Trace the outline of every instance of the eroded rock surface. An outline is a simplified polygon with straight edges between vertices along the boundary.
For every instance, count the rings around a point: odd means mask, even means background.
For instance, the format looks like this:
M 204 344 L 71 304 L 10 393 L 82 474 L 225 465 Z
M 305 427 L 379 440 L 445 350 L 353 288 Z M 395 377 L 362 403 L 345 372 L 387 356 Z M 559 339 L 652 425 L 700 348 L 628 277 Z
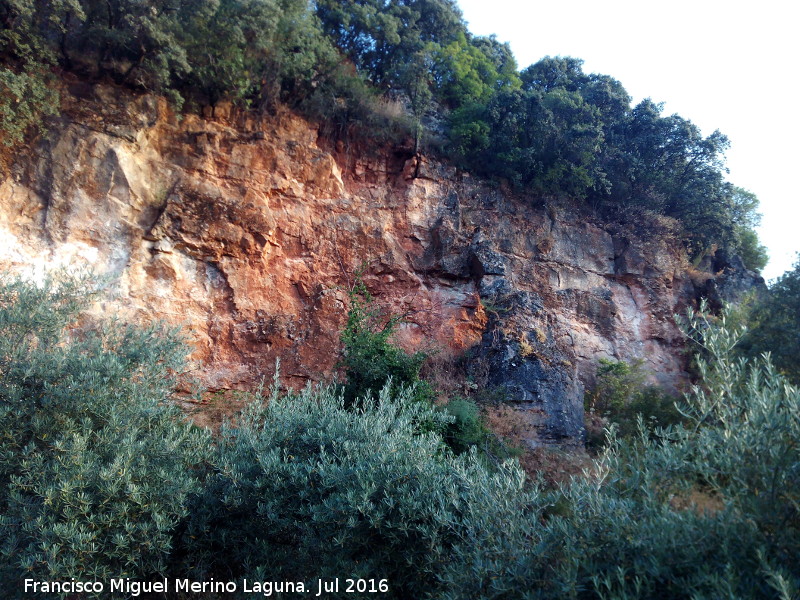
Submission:
M 272 373 L 279 357 L 284 381 L 296 386 L 331 374 L 338 355 L 338 335 L 346 317 L 346 290 L 356 269 L 367 261 L 366 284 L 383 306 L 409 315 L 398 336 L 408 348 L 431 347 L 471 353 L 473 371 L 505 401 L 527 416 L 545 441 L 581 438 L 583 385 L 592 380 L 598 358 L 643 359 L 662 384 L 679 386 L 685 375 L 681 340 L 672 315 L 696 299 L 697 292 L 676 249 L 588 220 L 570 208 L 545 208 L 530 199 L 516 198 L 456 170 L 401 150 L 354 158 L 342 148 L 326 150 L 313 126 L 292 115 L 258 118 L 223 107 L 177 118 L 162 100 L 149 96 L 133 97 L 114 88 L 75 83 L 66 95 L 64 113 L 45 138 L 20 155 L 9 177 L 0 184 L 0 265 L 36 274 L 55 266 L 85 264 L 114 277 L 109 296 L 96 310 L 142 321 L 161 319 L 184 326 L 192 341 L 198 377 L 212 389 L 247 388 Z

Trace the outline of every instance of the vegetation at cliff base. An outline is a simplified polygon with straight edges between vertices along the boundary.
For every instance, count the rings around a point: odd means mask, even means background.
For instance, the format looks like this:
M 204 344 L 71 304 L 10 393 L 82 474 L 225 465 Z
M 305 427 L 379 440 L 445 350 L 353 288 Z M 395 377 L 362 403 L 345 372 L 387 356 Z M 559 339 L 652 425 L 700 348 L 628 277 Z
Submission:
M 677 405 L 679 399 L 656 385 L 647 384 L 647 374 L 644 369 L 642 360 L 629 362 L 601 359 L 597 369 L 595 386 L 585 394 L 584 403 L 586 418 L 587 447 L 591 450 L 595 450 L 603 446 L 607 440 L 605 429 L 613 424 L 617 436 L 623 439 L 631 439 L 641 434 L 640 423 L 652 434 L 655 430 L 680 423 L 683 419 Z
M 24 572 L 43 581 L 78 579 L 92 581 L 120 577 L 152 578 L 167 569 L 177 551 L 176 534 L 189 515 L 189 498 L 201 490 L 202 472 L 210 444 L 209 433 L 187 425 L 180 410 L 169 400 L 186 350 L 176 336 L 159 328 L 140 329 L 113 322 L 79 328 L 77 319 L 92 297 L 85 289 L 91 282 L 85 279 L 47 279 L 40 285 L 5 277 L 0 282 L 0 540 L 0 580 L 4 591 L 12 598 Z
M 341 333 L 342 355 L 339 365 L 343 369 L 344 382 L 341 386 L 341 392 L 345 405 L 352 410 L 360 410 L 364 404 L 374 405 L 382 394 L 391 398 L 402 396 L 405 400 L 432 407 L 439 391 L 421 375 L 422 366 L 431 353 L 422 351 L 408 353 L 393 340 L 397 328 L 403 319 L 403 315 L 387 315 L 378 305 L 363 283 L 363 267 L 354 274 L 354 281 L 348 292 L 350 306 L 347 315 L 347 322 Z M 507 458 L 512 451 L 487 429 L 479 412 L 479 407 L 473 400 L 459 397 L 449 397 L 444 405 L 437 408 L 441 417 L 434 419 L 427 418 L 416 425 L 421 432 L 437 432 L 451 451 L 460 454 L 475 448 L 482 459 L 502 457 Z
M 361 272 L 357 272 L 352 288 L 348 291 L 350 306 L 347 315 L 347 322 L 340 336 L 343 349 L 343 355 L 340 364 L 344 371 L 343 397 L 348 405 L 354 405 L 361 400 L 373 401 L 386 386 L 398 393 L 402 388 L 413 388 L 415 401 L 432 403 L 434 395 L 432 387 L 420 378 L 420 370 L 428 354 L 421 351 L 410 354 L 390 341 L 403 316 L 387 316 L 381 311 L 364 284 Z
M 22 578 L 45 580 L 104 580 L 117 576 L 139 581 L 178 577 L 222 581 L 298 581 L 311 587 L 317 579 L 340 576 L 387 579 L 389 591 L 381 597 L 449 599 L 754 598 L 792 600 L 800 589 L 800 391 L 788 383 L 765 358 L 749 362 L 734 356 L 738 335 L 722 320 L 691 314 L 683 327 L 704 350 L 699 359 L 700 382 L 680 408 L 685 421 L 651 436 L 644 430 L 621 441 L 613 435 L 592 471 L 552 490 L 529 484 L 514 461 L 489 466 L 472 450 L 457 456 L 448 450 L 438 426 L 420 430 L 420 423 L 447 424 L 452 419 L 429 403 L 413 400 L 413 388 L 386 387 L 353 410 L 335 386 L 283 393 L 276 384 L 267 396 L 260 396 L 216 437 L 187 423 L 171 399 L 183 351 L 173 334 L 156 327 L 142 330 L 117 323 L 94 324 L 78 317 L 89 300 L 82 281 L 49 279 L 40 285 L 7 277 L 0 285 L 0 573 L 6 598 L 22 598 Z

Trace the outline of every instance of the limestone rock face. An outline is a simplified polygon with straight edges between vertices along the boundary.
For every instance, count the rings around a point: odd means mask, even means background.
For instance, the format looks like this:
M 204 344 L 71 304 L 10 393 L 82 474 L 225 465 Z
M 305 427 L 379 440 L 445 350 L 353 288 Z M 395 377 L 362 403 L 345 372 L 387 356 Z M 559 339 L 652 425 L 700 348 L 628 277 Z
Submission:
M 64 112 L 45 137 L 19 155 L 9 176 L 0 183 L 0 266 L 37 275 L 52 267 L 84 265 L 111 277 L 110 293 L 95 311 L 141 321 L 162 320 L 182 326 L 191 340 L 197 376 L 212 389 L 248 388 L 272 373 L 279 357 L 283 381 L 295 386 L 330 375 L 338 356 L 338 336 L 346 318 L 346 289 L 355 270 L 366 261 L 365 283 L 383 306 L 409 316 L 397 335 L 407 348 L 441 348 L 457 353 L 471 350 L 476 374 L 483 370 L 483 381 L 526 415 L 546 440 L 581 438 L 583 385 L 592 380 L 598 358 L 643 359 L 663 384 L 678 385 L 685 376 L 682 342 L 671 315 L 696 299 L 696 292 L 677 250 L 616 232 L 566 209 L 545 209 L 529 199 L 513 197 L 453 169 L 400 150 L 353 158 L 342 147 L 326 150 L 312 125 L 292 115 L 257 118 L 227 106 L 177 118 L 160 98 L 134 97 L 115 88 L 74 84 L 65 96 Z

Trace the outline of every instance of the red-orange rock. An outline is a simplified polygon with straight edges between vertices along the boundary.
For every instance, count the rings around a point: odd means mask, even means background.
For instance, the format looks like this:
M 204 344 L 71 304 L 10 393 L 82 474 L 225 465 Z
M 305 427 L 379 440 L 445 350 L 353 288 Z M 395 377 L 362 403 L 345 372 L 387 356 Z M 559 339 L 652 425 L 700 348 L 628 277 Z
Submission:
M 386 151 L 344 163 L 318 145 L 315 127 L 290 113 L 261 118 L 220 104 L 205 115 L 174 115 L 161 98 L 128 95 L 115 88 L 82 86 L 66 95 L 63 115 L 31 153 L 20 157 L 0 187 L 0 265 L 34 273 L 60 265 L 88 265 L 99 273 L 114 275 L 107 299 L 94 310 L 144 321 L 160 319 L 183 326 L 191 337 L 197 376 L 212 389 L 249 387 L 271 373 L 279 358 L 284 381 L 295 386 L 330 375 L 339 354 L 338 336 L 347 311 L 345 291 L 362 262 L 369 265 L 364 279 L 377 300 L 390 311 L 409 315 L 397 338 L 409 348 L 437 346 L 459 352 L 481 343 L 491 316 L 512 356 L 523 338 L 543 355 L 518 357 L 530 361 L 551 352 L 575 396 L 581 393 L 580 381 L 590 381 L 599 357 L 642 358 L 663 383 L 675 384 L 684 377 L 681 338 L 670 316 L 695 298 L 680 252 L 654 239 L 643 241 L 587 219 L 578 210 L 537 208 L 530 199 L 512 197 L 436 161 Z M 527 402 L 535 402 L 536 390 L 522 390 Z

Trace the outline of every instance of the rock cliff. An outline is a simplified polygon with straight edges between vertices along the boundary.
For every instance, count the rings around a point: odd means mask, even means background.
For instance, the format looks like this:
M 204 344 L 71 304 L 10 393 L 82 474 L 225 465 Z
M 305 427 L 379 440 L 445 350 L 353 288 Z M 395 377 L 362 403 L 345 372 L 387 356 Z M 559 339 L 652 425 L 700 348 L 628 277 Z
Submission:
M 476 382 L 498 392 L 536 431 L 530 442 L 581 438 L 583 385 L 592 380 L 598 358 L 643 359 L 661 383 L 678 387 L 685 377 L 681 338 L 672 315 L 694 301 L 708 281 L 692 281 L 680 252 L 659 239 L 586 218 L 578 209 L 514 195 L 403 149 L 359 155 L 320 140 L 314 126 L 289 114 L 260 118 L 222 105 L 198 115 L 176 116 L 160 98 L 74 82 L 65 93 L 64 109 L 47 134 L 20 153 L 0 187 L 0 266 L 36 273 L 53 266 L 84 264 L 114 277 L 109 296 L 95 310 L 141 321 L 160 319 L 184 326 L 191 339 L 197 374 L 210 389 L 246 388 L 272 372 L 279 357 L 283 380 L 295 386 L 330 374 L 337 359 L 338 335 L 346 317 L 346 287 L 356 269 L 366 261 L 365 283 L 384 307 L 409 316 L 397 335 L 408 348 L 440 348 L 456 355 L 469 352 L 469 367 Z

